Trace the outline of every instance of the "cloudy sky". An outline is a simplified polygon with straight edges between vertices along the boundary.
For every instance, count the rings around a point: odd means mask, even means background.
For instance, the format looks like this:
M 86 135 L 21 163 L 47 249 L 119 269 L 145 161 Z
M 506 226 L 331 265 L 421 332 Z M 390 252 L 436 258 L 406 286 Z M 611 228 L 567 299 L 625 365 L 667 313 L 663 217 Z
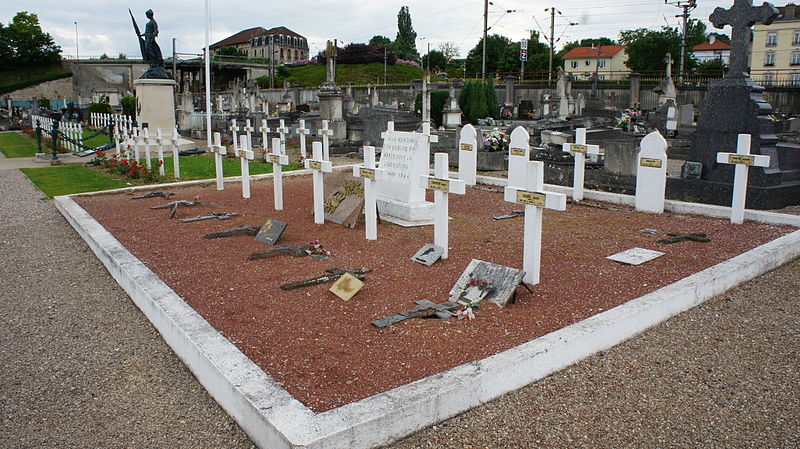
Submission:
M 368 41 L 373 35 L 384 35 L 394 39 L 397 29 L 397 14 L 401 6 L 409 6 L 413 27 L 418 36 L 417 47 L 423 54 L 428 44 L 434 49 L 444 42 L 456 43 L 462 57 L 478 42 L 482 31 L 483 0 L 404 0 L 398 1 L 326 0 L 263 1 L 245 0 L 211 0 L 212 43 L 246 28 L 284 26 L 308 38 L 312 54 L 323 48 L 326 39 L 338 39 L 346 43 Z M 174 37 L 178 53 L 199 53 L 204 45 L 204 0 L 139 1 L 77 0 L 38 0 L 31 3 L 16 1 L 0 1 L 0 22 L 7 23 L 20 9 L 37 14 L 44 30 L 50 33 L 62 48 L 65 58 L 76 55 L 76 21 L 79 53 L 82 58 L 107 54 L 114 57 L 121 53 L 134 57 L 140 57 L 127 8 L 131 8 L 142 30 L 146 19 L 143 12 L 152 7 L 160 29 L 159 41 L 165 57 L 171 54 Z M 556 48 L 569 41 L 602 36 L 617 38 L 620 30 L 644 27 L 657 29 L 666 24 L 677 27 L 680 19 L 675 17 L 681 10 L 660 0 L 599 0 L 595 3 L 584 0 L 495 0 L 489 7 L 490 33 L 498 33 L 517 41 L 528 35 L 530 30 L 549 31 L 551 15 L 543 10 L 555 3 L 561 14 L 555 17 Z M 730 7 L 732 0 L 698 0 L 699 5 L 691 15 L 705 21 L 709 28 L 708 17 L 716 6 Z

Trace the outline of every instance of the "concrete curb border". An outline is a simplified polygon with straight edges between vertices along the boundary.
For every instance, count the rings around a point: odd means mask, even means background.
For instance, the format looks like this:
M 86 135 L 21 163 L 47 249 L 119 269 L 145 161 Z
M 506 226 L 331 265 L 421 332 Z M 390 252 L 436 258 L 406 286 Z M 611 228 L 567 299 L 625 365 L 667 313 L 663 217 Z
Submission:
M 69 196 L 55 197 L 56 206 L 121 286 L 208 391 L 261 448 L 369 448 L 384 444 L 479 405 L 542 378 L 594 353 L 611 347 L 650 327 L 729 289 L 800 256 L 800 230 L 794 232 L 651 293 L 572 325 L 482 360 L 475 361 L 339 408 L 316 414 L 295 399 L 210 325 Z M 667 201 L 667 209 L 679 213 L 690 213 L 721 217 L 728 216 L 730 208 Z M 800 226 L 800 217 L 748 210 L 744 218 L 767 223 Z M 633 204 L 632 196 L 586 190 L 585 198 L 621 204 Z M 479 176 L 479 182 L 503 186 L 506 180 Z M 214 180 L 204 180 L 162 185 L 157 187 L 205 184 Z M 548 190 L 571 192 L 570 188 L 547 185 Z M 292 177 L 309 173 L 303 170 L 286 173 Z M 133 190 L 152 190 L 155 186 L 142 186 Z M 260 175 L 252 179 L 268 178 L 272 175 Z M 104 192 L 77 195 L 109 194 Z

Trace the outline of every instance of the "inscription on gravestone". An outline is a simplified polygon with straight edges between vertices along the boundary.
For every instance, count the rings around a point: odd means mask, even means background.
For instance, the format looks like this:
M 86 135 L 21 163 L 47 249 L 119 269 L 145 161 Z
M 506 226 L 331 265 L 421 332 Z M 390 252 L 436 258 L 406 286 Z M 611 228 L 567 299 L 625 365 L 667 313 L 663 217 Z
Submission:
M 273 245 L 277 242 L 287 226 L 287 223 L 273 219 L 268 219 L 261 228 L 256 236 L 256 240 Z

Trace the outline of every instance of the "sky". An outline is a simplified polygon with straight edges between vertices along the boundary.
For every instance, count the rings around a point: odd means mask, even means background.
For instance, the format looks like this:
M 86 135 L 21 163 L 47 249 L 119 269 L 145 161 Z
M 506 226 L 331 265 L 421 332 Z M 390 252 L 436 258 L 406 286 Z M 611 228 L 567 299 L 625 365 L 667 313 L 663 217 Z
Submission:
M 417 36 L 417 49 L 424 54 L 428 47 L 435 49 L 445 42 L 456 44 L 462 58 L 477 44 L 482 34 L 484 0 L 407 0 L 397 1 L 375 0 L 296 0 L 292 1 L 210 0 L 211 44 L 242 30 L 258 26 L 266 28 L 284 26 L 306 37 L 313 55 L 324 48 L 327 39 L 337 39 L 345 44 L 356 42 L 366 43 L 373 35 L 384 35 L 394 40 L 397 32 L 397 14 L 401 6 L 408 6 Z M 153 8 L 160 32 L 158 40 L 165 58 L 171 55 L 173 37 L 178 53 L 199 54 L 205 44 L 204 20 L 205 0 L 138 1 L 76 0 L 38 0 L 30 4 L 17 1 L 0 1 L 0 22 L 7 23 L 20 10 L 37 14 L 44 31 L 50 33 L 61 48 L 63 57 L 98 57 L 104 53 L 112 57 L 122 54 L 137 58 L 141 57 L 127 8 L 131 9 L 142 31 L 147 20 L 143 12 Z M 674 17 L 683 10 L 661 0 L 599 0 L 595 3 L 584 0 L 495 0 L 489 7 L 489 33 L 501 34 L 515 41 L 527 37 L 532 29 L 549 34 L 550 14 L 544 10 L 557 3 L 554 33 L 557 49 L 569 41 L 598 37 L 618 38 L 620 30 L 639 28 L 659 29 L 664 25 L 678 26 L 681 19 Z M 718 31 L 709 24 L 708 17 L 716 6 L 731 7 L 733 0 L 697 0 L 698 6 L 691 15 L 704 21 L 710 30 Z M 722 31 L 730 35 L 730 26 Z

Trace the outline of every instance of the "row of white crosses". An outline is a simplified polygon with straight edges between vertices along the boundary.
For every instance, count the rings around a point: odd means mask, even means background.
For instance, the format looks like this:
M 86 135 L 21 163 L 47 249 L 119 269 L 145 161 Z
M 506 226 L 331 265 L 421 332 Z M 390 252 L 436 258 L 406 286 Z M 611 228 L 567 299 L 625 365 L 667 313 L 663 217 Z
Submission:
M 131 126 L 127 128 L 128 124 L 124 124 L 116 129 L 114 135 L 116 149 L 118 157 L 123 157 L 128 160 L 139 160 L 142 155 L 142 148 L 144 151 L 145 163 L 148 170 L 152 170 L 151 153 L 151 147 L 155 147 L 157 153 L 159 164 L 159 175 L 165 176 L 165 169 L 162 161 L 164 160 L 164 146 L 168 146 L 172 148 L 173 164 L 173 174 L 176 179 L 180 178 L 179 142 L 180 136 L 176 129 L 173 129 L 171 136 L 164 136 L 161 129 L 156 129 L 154 136 L 150 134 L 150 130 L 147 127 L 140 130 L 138 126 Z M 132 151 L 128 150 L 128 146 L 132 147 Z

